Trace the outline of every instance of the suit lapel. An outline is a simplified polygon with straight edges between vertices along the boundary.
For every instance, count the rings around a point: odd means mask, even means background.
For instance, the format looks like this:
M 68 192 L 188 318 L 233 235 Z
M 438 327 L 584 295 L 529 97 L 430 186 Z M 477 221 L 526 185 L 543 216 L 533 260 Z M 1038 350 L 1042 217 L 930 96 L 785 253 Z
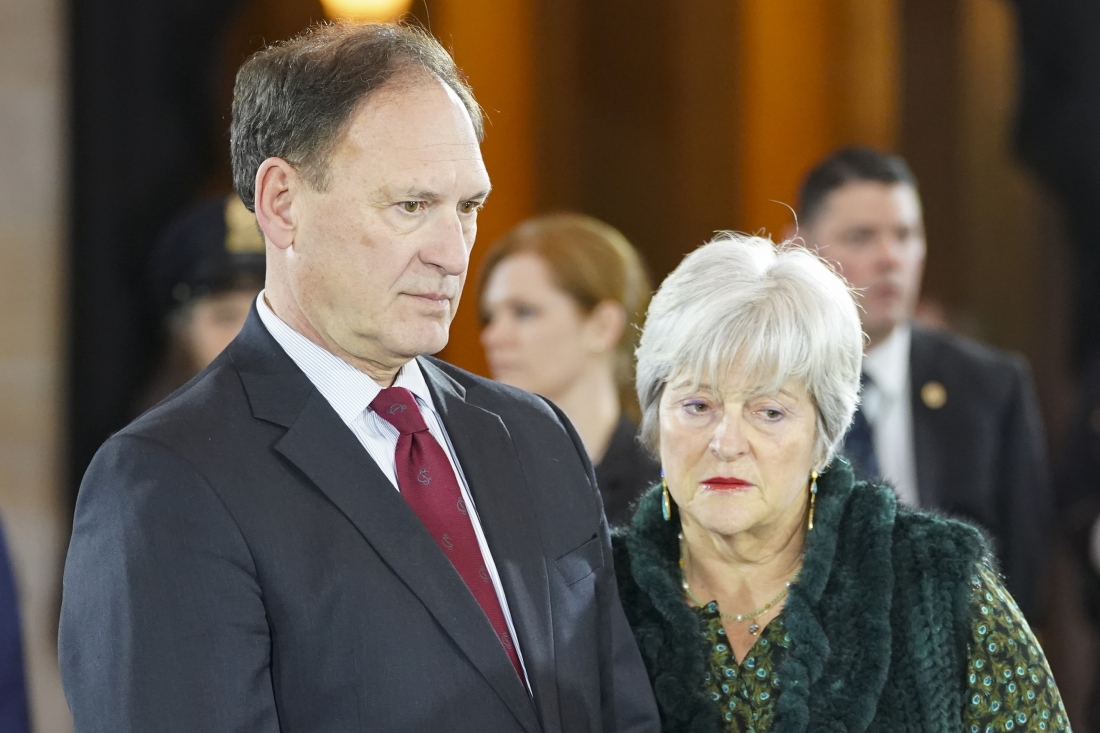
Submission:
M 912 333 L 910 360 L 911 411 L 913 424 L 914 453 L 917 475 L 920 506 L 925 507 L 941 506 L 942 464 L 944 432 L 941 423 L 942 410 L 932 410 L 924 402 L 921 396 L 922 387 L 929 382 L 941 380 L 935 369 L 935 342 L 923 331 L 914 327 Z
M 503 585 L 540 718 L 550 731 L 560 728 L 557 684 L 547 567 L 538 539 L 539 533 L 524 474 L 510 436 L 499 416 L 471 403 L 462 387 L 425 359 L 421 359 L 420 364 L 468 485 Z
M 529 733 L 541 733 L 531 700 L 489 622 L 466 585 L 420 521 L 337 414 L 268 333 L 254 312 L 231 352 L 239 370 L 255 417 L 287 427 L 287 432 L 276 444 L 274 449 L 304 473 L 354 525 L 370 545 L 421 602 L 504 701 Z

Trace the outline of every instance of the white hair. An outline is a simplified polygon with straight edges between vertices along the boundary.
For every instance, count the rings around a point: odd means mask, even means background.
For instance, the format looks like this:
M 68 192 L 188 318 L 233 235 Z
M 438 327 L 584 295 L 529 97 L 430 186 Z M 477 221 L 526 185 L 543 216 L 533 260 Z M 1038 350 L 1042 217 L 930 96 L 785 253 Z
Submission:
M 733 371 L 754 394 L 774 394 L 792 379 L 807 389 L 818 416 L 813 466 L 819 471 L 829 464 L 848 427 L 858 403 L 863 336 L 853 291 L 833 269 L 811 251 L 787 241 L 777 246 L 768 238 L 724 232 L 689 255 L 665 280 L 651 301 L 637 352 L 636 386 L 642 413 L 641 439 L 656 454 L 659 448 L 659 401 L 668 382 L 683 378 L 717 389 Z

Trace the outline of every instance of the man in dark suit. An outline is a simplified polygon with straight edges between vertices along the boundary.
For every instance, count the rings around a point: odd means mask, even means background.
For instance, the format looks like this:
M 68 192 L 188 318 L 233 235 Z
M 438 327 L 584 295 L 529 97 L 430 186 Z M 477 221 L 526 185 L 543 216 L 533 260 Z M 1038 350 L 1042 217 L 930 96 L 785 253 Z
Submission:
M 882 478 L 893 485 L 904 503 L 937 510 L 975 522 L 989 532 L 1010 590 L 1030 619 L 1040 616 L 1051 502 L 1042 423 L 1028 367 L 1022 359 L 945 332 L 922 328 L 912 322 L 920 289 L 926 247 L 917 182 L 903 159 L 864 148 L 849 148 L 831 155 L 808 174 L 800 193 L 800 221 L 805 239 L 859 291 L 862 322 L 868 341 L 863 367 L 864 389 L 844 450 L 863 476 Z
M 77 732 L 226 731 L 265 733 L 348 731 L 657 731 L 658 718 L 638 651 L 619 605 L 607 534 L 592 470 L 578 436 L 560 412 L 540 398 L 490 382 L 424 356 L 443 348 L 464 281 L 478 213 L 490 189 L 480 152 L 481 114 L 451 59 L 427 33 L 399 26 L 331 26 L 257 53 L 238 73 L 231 136 L 236 189 L 263 229 L 268 255 L 266 283 L 240 336 L 200 376 L 102 446 L 81 487 L 66 568 L 60 637 L 62 676 Z

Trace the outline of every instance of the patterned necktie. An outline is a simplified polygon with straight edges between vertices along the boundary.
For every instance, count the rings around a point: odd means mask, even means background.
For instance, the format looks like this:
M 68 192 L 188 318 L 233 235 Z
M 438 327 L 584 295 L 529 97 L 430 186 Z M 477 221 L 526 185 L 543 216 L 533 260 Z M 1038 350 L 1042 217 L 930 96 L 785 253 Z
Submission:
M 876 480 L 880 478 L 880 470 L 875 449 L 872 426 L 865 416 L 862 404 L 854 415 L 851 426 L 845 440 L 844 453 L 852 463 L 855 474 L 857 480 Z M 872 380 L 861 372 L 861 394 Z
M 486 615 L 520 677 L 524 678 L 521 664 L 487 568 L 455 474 L 443 449 L 429 431 L 412 393 L 407 389 L 396 387 L 381 390 L 370 406 L 378 415 L 396 428 L 400 432 L 395 453 L 399 490 L 461 576 Z

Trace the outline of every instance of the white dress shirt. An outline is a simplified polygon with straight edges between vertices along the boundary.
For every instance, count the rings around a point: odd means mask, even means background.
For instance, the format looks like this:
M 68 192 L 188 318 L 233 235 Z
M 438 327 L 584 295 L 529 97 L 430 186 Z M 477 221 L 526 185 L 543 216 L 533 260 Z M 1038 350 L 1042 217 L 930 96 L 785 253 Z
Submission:
M 395 454 L 400 431 L 375 413 L 369 406 L 383 388 L 373 379 L 296 331 L 279 318 L 266 303 L 265 292 L 261 290 L 255 303 L 262 322 L 272 336 L 328 402 L 352 432 L 394 487 L 399 490 Z M 463 499 L 470 509 L 469 516 L 482 554 L 521 664 L 523 657 L 501 581 L 477 514 L 476 507 L 452 445 L 435 408 L 433 400 L 418 362 L 414 358 L 402 367 L 392 386 L 408 389 L 414 396 L 430 433 L 443 448 L 454 470 Z
M 913 433 L 910 368 L 911 326 L 907 323 L 896 328 L 887 339 L 867 353 L 863 360 L 863 371 L 870 378 L 863 391 L 861 408 L 871 426 L 875 450 L 882 478 L 894 487 L 901 502 L 916 507 L 919 501 Z

